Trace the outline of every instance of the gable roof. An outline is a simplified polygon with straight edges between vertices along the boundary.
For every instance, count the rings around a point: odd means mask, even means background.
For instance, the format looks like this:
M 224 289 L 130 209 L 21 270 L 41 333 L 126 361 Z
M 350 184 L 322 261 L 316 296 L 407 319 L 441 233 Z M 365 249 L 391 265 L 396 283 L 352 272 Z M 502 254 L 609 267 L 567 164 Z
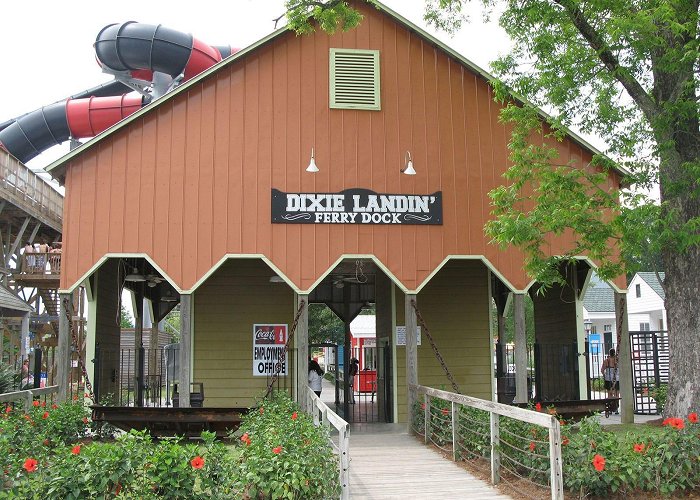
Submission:
M 0 286 L 0 311 L 2 311 L 4 315 L 9 315 L 10 312 L 20 312 L 25 313 L 34 311 L 33 307 L 28 304 L 15 295 L 13 292 L 3 286 Z
M 652 289 L 661 299 L 665 300 L 665 293 L 661 284 L 657 278 L 656 272 L 638 272 L 637 275 L 652 288 Z M 661 280 L 665 279 L 665 272 L 658 272 Z
M 613 289 L 606 284 L 602 286 L 591 287 L 587 289 L 583 300 L 583 304 L 587 311 L 590 313 L 614 312 L 615 310 Z
M 44 169 L 60 182 L 64 176 L 66 163 L 80 155 L 117 131 L 146 114 L 152 112 L 158 107 L 181 93 L 186 91 L 210 75 L 236 62 L 267 43 L 288 32 L 289 28 L 285 26 L 273 32 L 249 46 L 224 59 L 180 86 L 125 118 L 106 130 L 50 164 Z M 383 12 L 405 27 L 408 31 L 416 34 L 429 43 L 441 50 L 476 74 L 488 81 L 496 79 L 495 77 L 442 42 L 377 0 L 372 0 L 370 5 L 378 10 Z M 604 154 L 570 129 L 563 127 L 568 137 L 575 142 L 592 153 L 600 155 Z M 516 100 L 534 107 L 545 121 L 552 119 L 545 111 L 535 106 L 523 97 L 511 94 Z M 621 177 L 628 175 L 628 171 L 617 165 L 614 169 Z

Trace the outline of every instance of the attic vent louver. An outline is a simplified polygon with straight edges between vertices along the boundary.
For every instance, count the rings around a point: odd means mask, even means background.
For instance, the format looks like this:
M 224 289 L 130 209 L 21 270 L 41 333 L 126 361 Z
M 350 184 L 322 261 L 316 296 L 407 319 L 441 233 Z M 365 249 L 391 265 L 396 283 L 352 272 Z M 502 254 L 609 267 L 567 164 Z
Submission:
M 380 110 L 379 51 L 371 50 L 330 49 L 330 108 L 349 109 Z

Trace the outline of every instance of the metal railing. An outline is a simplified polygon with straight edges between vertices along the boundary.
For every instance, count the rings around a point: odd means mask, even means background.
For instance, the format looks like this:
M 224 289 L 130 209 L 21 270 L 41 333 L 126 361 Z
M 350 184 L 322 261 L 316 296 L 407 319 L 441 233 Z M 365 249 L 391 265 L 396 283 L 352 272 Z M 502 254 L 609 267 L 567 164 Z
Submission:
M 551 489 L 552 500 L 563 500 L 562 459 L 560 421 L 553 415 L 529 410 L 418 385 L 410 385 L 409 389 L 414 395 L 417 407 L 409 411 L 410 427 L 416 434 L 423 435 L 426 443 L 430 442 L 444 451 L 452 451 L 453 461 L 462 460 L 465 455 L 479 460 L 490 459 L 491 483 L 524 481 L 528 484 Z M 418 397 L 419 393 L 423 395 L 423 403 Z M 500 417 L 506 417 L 502 422 Z
M 307 403 L 306 407 L 309 408 L 315 425 L 322 425 L 329 429 L 330 439 L 331 446 L 338 455 L 339 459 L 339 478 L 341 486 L 341 500 L 348 500 L 350 496 L 349 467 L 350 460 L 349 453 L 349 424 L 330 409 L 311 389 L 307 387 L 306 392 Z M 331 432 L 331 426 L 337 433 Z
M 63 202 L 63 196 L 37 175 L 11 155 L 0 152 L 0 192 L 3 198 L 11 201 L 19 206 L 35 217 L 42 217 L 51 221 L 55 229 L 60 231 L 62 224 Z

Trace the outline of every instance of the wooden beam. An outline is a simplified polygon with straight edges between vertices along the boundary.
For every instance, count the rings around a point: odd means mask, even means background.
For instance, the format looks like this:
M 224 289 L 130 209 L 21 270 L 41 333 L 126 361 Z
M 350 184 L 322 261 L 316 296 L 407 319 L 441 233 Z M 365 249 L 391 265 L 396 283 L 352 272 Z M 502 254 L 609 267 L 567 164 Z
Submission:
M 514 304 L 515 346 L 515 369 L 516 393 L 514 402 L 519 403 L 524 403 L 528 401 L 527 372 L 527 339 L 525 315 L 524 300 L 525 294 L 517 293 L 513 295 Z
M 411 385 L 418 385 L 417 332 L 417 319 L 416 312 L 413 306 L 414 301 L 417 305 L 417 294 L 405 294 L 405 317 L 406 339 L 406 369 L 408 429 L 411 434 L 413 407 L 417 396 L 410 390 Z
M 15 253 L 23 235 L 32 217 L 26 217 L 19 231 L 18 232 L 14 242 L 6 254 L 4 264 L 8 268 L 11 257 Z
M 135 406 L 143 406 L 143 367 L 144 363 L 143 354 L 143 319 L 144 314 L 143 310 L 144 294 L 143 288 L 145 283 L 137 283 L 135 295 L 135 308 L 134 312 L 135 316 L 134 343 L 134 356 L 135 364 L 133 384 L 135 391 Z
M 309 295 L 297 295 L 295 312 L 299 310 L 300 305 L 304 303 L 297 325 L 297 329 L 295 336 L 297 351 L 297 358 L 296 362 L 297 370 L 297 401 L 301 406 L 303 411 L 307 412 L 310 410 L 307 406 L 308 397 L 306 397 L 308 382 L 308 358 L 310 354 L 308 344 L 308 307 Z
M 628 294 L 614 291 L 615 310 L 617 331 L 619 341 L 618 346 L 618 359 L 620 394 L 621 399 L 620 403 L 621 423 L 634 423 L 633 403 L 634 393 L 632 375 L 632 369 L 630 347 L 630 341 L 628 321 L 627 298 Z
M 180 300 L 181 328 L 180 337 L 179 360 L 179 374 L 178 381 L 179 405 L 181 408 L 190 407 L 190 391 L 191 379 L 190 375 L 191 353 L 192 313 L 192 294 L 182 294 Z
M 56 353 L 56 363 L 57 369 L 56 384 L 59 388 L 57 396 L 58 402 L 69 401 L 69 375 L 71 367 L 70 351 L 71 339 L 71 323 L 70 319 L 73 315 L 73 297 L 72 293 L 61 293 L 59 296 L 59 324 L 58 347 Z

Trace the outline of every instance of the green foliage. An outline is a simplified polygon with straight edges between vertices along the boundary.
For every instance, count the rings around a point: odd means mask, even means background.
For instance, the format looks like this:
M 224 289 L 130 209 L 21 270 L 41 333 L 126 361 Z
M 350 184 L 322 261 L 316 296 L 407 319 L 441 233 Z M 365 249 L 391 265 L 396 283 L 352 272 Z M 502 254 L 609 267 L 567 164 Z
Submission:
M 124 304 L 120 304 L 120 328 L 134 328 L 134 319 L 131 314 L 126 308 Z
M 310 416 L 301 413 L 297 405 L 284 394 L 276 394 L 246 415 L 238 432 L 240 436 L 241 461 L 236 485 L 237 489 L 252 498 L 305 498 L 314 499 L 337 498 L 340 492 L 337 458 L 328 444 L 328 434 L 326 428 L 314 426 Z
M 171 342 L 175 343 L 179 342 L 180 338 L 180 326 L 181 324 L 179 303 L 175 308 L 168 313 L 164 319 L 164 331 L 169 334 L 171 338 Z
M 10 392 L 17 386 L 20 380 L 21 375 L 16 372 L 10 365 L 4 363 L 0 363 L 0 394 Z
M 656 402 L 658 413 L 662 413 L 661 412 L 665 406 L 667 397 L 668 389 L 668 384 L 660 384 L 659 388 L 658 386 L 651 389 L 649 394 Z
M 363 18 L 358 11 L 349 7 L 346 1 L 339 0 L 321 1 L 297 0 L 285 0 L 286 15 L 289 27 L 299 34 L 307 34 L 315 31 L 316 25 L 323 31 L 332 34 L 338 30 L 347 31 L 356 27 Z
M 344 345 L 345 339 L 344 323 L 337 317 L 329 307 L 324 304 L 309 304 L 308 310 L 309 322 L 309 343 L 313 344 L 328 343 L 334 343 L 340 345 Z
M 68 499 L 97 498 L 158 499 L 256 498 L 260 500 L 276 498 L 301 498 L 318 499 L 337 498 L 340 491 L 337 460 L 328 441 L 327 430 L 315 427 L 310 417 L 298 411 L 298 407 L 285 396 L 276 396 L 263 404 L 264 411 L 253 410 L 237 434 L 247 433 L 251 438 L 249 447 L 238 440 L 239 445 L 231 447 L 215 440 L 215 434 L 203 432 L 201 442 L 186 442 L 179 439 L 162 439 L 155 441 L 145 432 L 134 431 L 118 436 L 116 441 L 83 443 L 87 430 L 86 408 L 82 404 L 72 403 L 54 407 L 32 406 L 26 417 L 21 408 L 12 409 L 0 418 L 0 470 L 4 471 L 0 486 L 0 496 L 14 498 L 64 498 Z M 26 471 L 23 466 L 27 459 L 37 460 L 36 470 Z

